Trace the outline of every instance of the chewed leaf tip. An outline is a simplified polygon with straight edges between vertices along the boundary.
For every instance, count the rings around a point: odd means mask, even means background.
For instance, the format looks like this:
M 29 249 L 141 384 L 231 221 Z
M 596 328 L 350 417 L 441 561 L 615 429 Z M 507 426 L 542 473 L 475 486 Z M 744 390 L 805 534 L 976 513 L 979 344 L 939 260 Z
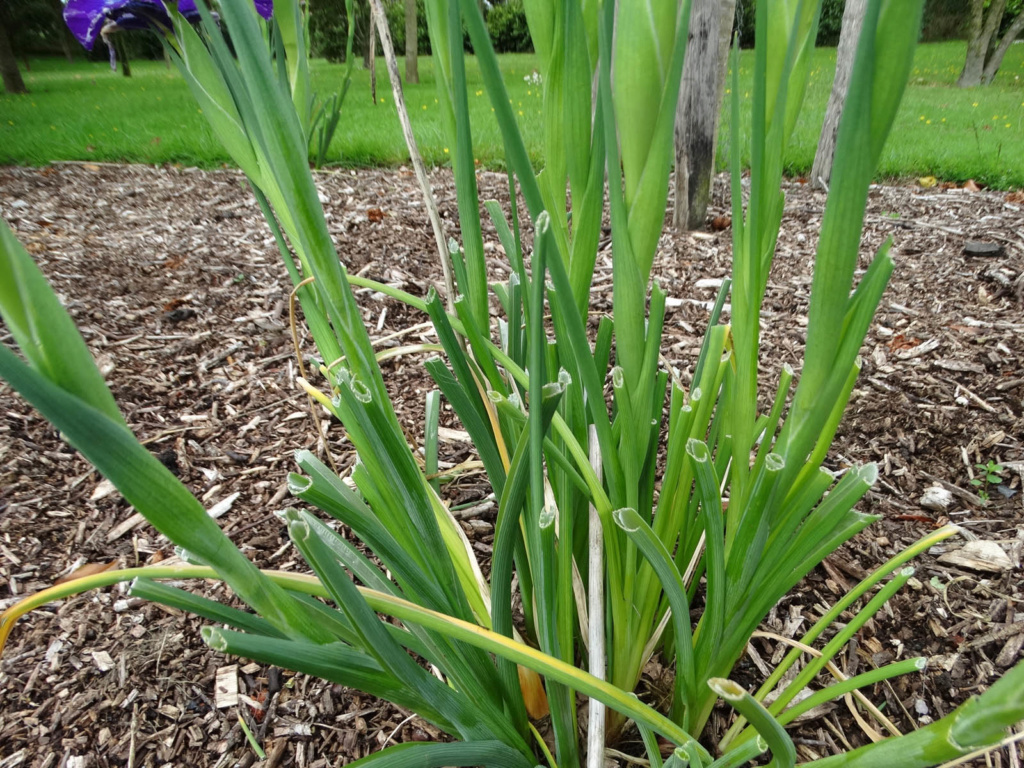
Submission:
M 611 373 L 612 383 L 614 388 L 618 389 L 623 387 L 625 383 L 625 374 L 623 368 L 617 365 L 612 369 Z
M 702 441 L 696 438 L 690 438 L 687 442 L 686 446 L 687 454 L 694 460 L 702 463 L 708 461 L 710 457 L 710 453 L 706 444 Z
M 640 529 L 636 524 L 636 518 L 637 514 L 635 510 L 628 507 L 618 509 L 613 512 L 613 519 L 616 524 L 627 533 Z
M 294 496 L 298 496 L 307 491 L 312 487 L 313 481 L 309 478 L 303 475 L 296 473 L 289 473 L 287 480 L 287 491 Z
M 731 680 L 724 678 L 712 678 L 708 680 L 708 686 L 720 697 L 728 701 L 737 701 L 741 700 L 746 692 L 740 685 Z
M 205 626 L 201 628 L 201 636 L 204 643 L 214 650 L 222 652 L 227 651 L 227 643 L 222 631 L 218 627 Z

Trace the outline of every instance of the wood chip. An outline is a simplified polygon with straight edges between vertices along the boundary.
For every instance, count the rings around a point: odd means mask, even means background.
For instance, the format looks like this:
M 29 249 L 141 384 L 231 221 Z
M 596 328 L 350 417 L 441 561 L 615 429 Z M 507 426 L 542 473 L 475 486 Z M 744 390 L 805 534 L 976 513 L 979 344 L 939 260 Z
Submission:
M 90 501 L 97 501 L 107 497 L 117 490 L 113 483 L 109 480 L 104 478 L 97 485 L 89 497 Z
M 975 541 L 971 541 L 959 550 L 941 555 L 938 559 L 938 563 L 979 571 L 993 573 L 1001 573 L 1014 567 L 1013 562 L 999 543 L 994 541 L 980 539 Z
M 699 289 L 720 289 L 723 283 L 723 278 L 703 278 L 695 282 L 695 287 Z
M 275 727 L 273 733 L 275 739 L 289 737 L 308 737 L 313 735 L 313 730 L 311 725 L 306 723 L 293 723 Z
M 1010 666 L 1016 662 L 1024 642 L 1024 633 L 1020 633 L 1008 639 L 994 661 L 996 666 L 1005 668 Z
M 94 651 L 92 654 L 93 661 L 100 672 L 107 672 L 115 666 L 115 663 L 109 653 L 101 650 L 102 651 Z
M 108 532 L 106 536 L 107 542 L 115 541 L 147 521 L 140 513 L 135 513 L 127 518 Z M 213 518 L 217 519 L 230 510 L 234 503 L 240 495 L 240 492 L 235 492 L 207 510 L 209 515 Z
M 145 522 L 145 518 L 140 513 L 135 513 L 114 527 L 107 533 L 106 538 L 107 543 L 112 542 L 120 538 L 133 529 Z
M 211 518 L 217 519 L 229 511 L 236 500 L 241 494 L 240 492 L 235 492 L 216 504 L 209 508 L 208 513 Z
M 989 242 L 969 241 L 964 245 L 964 255 L 972 257 L 987 257 L 991 258 L 1004 256 L 1006 250 L 1001 244 Z
M 240 491 L 225 519 L 238 520 L 231 538 L 262 563 L 281 545 L 276 521 L 259 522 L 284 502 L 291 450 L 316 440 L 302 394 L 293 391 L 297 370 L 289 332 L 279 332 L 292 288 L 266 225 L 239 172 L 144 166 L 57 164 L 44 169 L 0 167 L 0 206 L 74 316 L 117 396 L 132 429 L 182 482 L 212 505 Z M 887 469 L 862 505 L 880 519 L 846 550 L 869 572 L 948 515 L 983 539 L 1001 539 L 1012 562 L 1019 557 L 1009 544 L 1021 513 L 1024 372 L 1024 212 L 1001 193 L 875 185 L 868 200 L 863 258 L 892 235 L 899 265 L 866 341 L 865 371 L 828 458 L 832 469 L 881 459 Z M 213 710 L 213 670 L 231 660 L 196 643 L 196 622 L 130 598 L 71 599 L 18 625 L 9 640 L 0 695 L 0 760 L 21 752 L 21 764 L 57 768 L 64 755 L 90 755 L 91 764 L 127 763 L 133 732 L 137 765 L 231 766 L 252 760 L 231 709 Z M 0 570 L 9 590 L 0 607 L 52 582 L 74 559 L 93 560 L 100 548 L 126 564 L 172 550 L 115 494 L 89 501 L 101 478 L 58 440 L 58 433 L 7 388 L 0 387 L 0 523 Z M 996 680 L 1024 633 L 968 648 L 983 635 L 991 639 L 1012 619 L 964 620 L 989 614 L 994 592 L 1009 597 L 1019 615 L 1024 596 L 1016 571 L 961 573 L 992 580 L 989 589 L 962 580 L 948 591 L 948 607 L 930 582 L 933 575 L 948 583 L 934 557 L 964 546 L 961 540 L 921 559 L 922 582 L 875 617 L 855 655 L 862 665 L 893 655 L 892 637 L 936 660 L 927 683 L 916 676 L 891 681 L 890 706 L 923 698 L 938 717 L 931 691 L 949 711 L 973 691 Z M 315 175 L 328 197 L 327 224 L 348 270 L 421 296 L 441 278 L 415 185 L 393 169 L 344 170 Z M 269 707 L 261 740 L 270 754 L 272 729 L 298 720 L 332 726 L 315 744 L 288 734 L 272 745 L 283 764 L 310 768 L 371 753 L 405 716 L 391 705 L 297 674 L 277 715 Z M 771 397 L 782 362 L 803 359 L 814 253 L 825 197 L 784 180 L 785 218 L 763 306 L 761 394 Z M 651 273 L 670 297 L 664 344 L 684 386 L 688 387 L 715 290 L 695 285 L 729 275 L 732 239 L 710 232 L 687 234 L 665 229 Z M 435 386 L 416 358 L 386 360 L 385 380 L 400 422 L 418 436 L 424 393 Z M 359 305 L 374 341 L 408 330 L 420 315 L 377 292 L 358 289 Z M 591 297 L 594 322 L 613 311 L 610 237 L 602 236 Z M 958 457 L 968 444 L 967 464 L 999 462 L 1012 500 L 993 489 L 983 504 Z M 441 461 L 446 468 L 475 458 L 474 448 L 456 415 L 446 408 Z M 457 506 L 483 500 L 491 490 L 481 474 L 465 473 L 442 489 L 442 499 Z M 925 512 L 917 503 L 931 482 L 926 473 L 959 485 L 948 513 Z M 830 597 L 814 577 L 795 587 L 792 606 L 812 621 Z M 446 219 L 458 219 L 450 169 L 429 174 Z M 332 425 L 326 438 L 345 475 L 354 458 L 344 430 Z M 506 175 L 479 172 L 481 196 L 508 202 Z M 729 216 L 728 178 L 717 177 L 709 216 Z M 967 240 L 1005 246 L 1001 259 L 962 256 Z M 482 559 L 494 531 L 469 523 L 465 531 Z M 422 723 L 399 732 L 395 739 L 442 736 Z M 164 308 L 182 296 L 197 315 L 168 317 Z M 197 580 L 186 588 L 219 600 L 223 586 Z M 493 501 L 458 513 L 493 523 Z M 101 675 L 90 654 L 106 650 L 116 667 Z M 940 339 L 936 350 L 903 360 L 895 355 Z M 505 258 L 492 257 L 490 280 L 505 281 Z M 368 206 L 388 213 L 381 225 L 365 221 Z M 829 561 L 846 581 L 856 580 L 835 557 Z M 117 541 L 103 538 L 131 517 Z M 814 723 L 793 734 L 814 739 Z M 532 249 L 531 227 L 523 226 L 524 245 Z M 785 610 L 768 621 L 788 626 Z M 844 712 L 837 713 L 843 727 L 856 727 Z M 314 353 L 304 331 L 302 355 Z
M 950 507 L 953 502 L 953 494 L 941 486 L 937 485 L 932 485 L 927 488 L 919 500 L 919 504 L 926 509 L 938 512 L 944 512 Z
M 942 343 L 939 338 L 932 338 L 917 346 L 907 349 L 901 350 L 895 353 L 895 357 L 900 360 L 908 360 L 923 356 L 937 349 Z
M 980 374 L 984 374 L 986 370 L 983 365 L 962 359 L 941 359 L 933 362 L 932 365 L 938 368 L 951 371 Z
M 438 434 L 439 440 L 446 442 L 456 442 L 469 443 L 471 440 L 469 433 L 463 430 L 449 428 L 441 426 L 438 430 Z
M 238 664 L 219 667 L 215 675 L 214 702 L 217 709 L 223 709 L 236 706 L 238 702 L 239 689 L 238 684 Z

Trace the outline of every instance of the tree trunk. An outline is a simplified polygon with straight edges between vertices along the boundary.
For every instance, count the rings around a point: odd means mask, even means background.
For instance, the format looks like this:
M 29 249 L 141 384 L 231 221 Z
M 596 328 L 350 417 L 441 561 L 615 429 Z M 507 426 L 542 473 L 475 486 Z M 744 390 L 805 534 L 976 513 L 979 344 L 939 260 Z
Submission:
M 126 42 L 120 35 L 115 33 L 113 36 L 116 53 L 120 60 L 123 77 L 129 78 L 132 76 L 130 63 L 127 51 L 127 46 Z
M 847 0 L 841 24 L 840 40 L 838 45 L 836 71 L 823 125 L 811 171 L 811 183 L 813 187 L 827 189 L 829 185 L 838 130 L 853 68 L 856 51 L 867 7 L 867 0 Z
M 70 64 L 74 62 L 73 47 L 69 38 L 68 35 L 62 32 L 60 42 L 62 51 L 65 57 L 66 61 Z
M 985 49 L 981 44 L 984 8 L 983 4 L 984 0 L 971 0 L 970 17 L 968 27 L 968 47 L 964 66 L 957 82 L 958 87 L 970 87 L 979 85 L 984 67 L 984 53 Z
M 374 38 L 374 22 L 371 12 L 368 22 L 368 32 L 366 40 L 366 45 L 363 51 L 363 65 L 365 69 L 370 69 L 372 61 L 371 56 L 375 51 L 371 51 L 371 42 Z M 351 23 L 355 23 L 355 19 L 354 17 Z
M 679 230 L 690 230 L 702 227 L 706 219 L 715 167 L 716 139 L 728 61 L 729 46 L 736 0 L 694 0 L 692 7 L 688 42 L 676 115 L 675 157 L 675 203 L 673 213 L 673 224 Z
M 957 81 L 958 87 L 974 87 L 982 84 L 982 79 L 986 69 L 986 58 L 1005 11 L 1006 0 L 993 0 L 986 14 L 983 0 L 971 0 L 968 30 L 968 47 L 964 67 Z
M 377 39 L 375 19 L 371 13 L 369 24 L 368 59 L 368 65 L 370 73 L 370 77 L 371 99 L 375 105 L 377 101 L 376 92 L 376 71 L 375 67 L 376 51 L 376 37 Z
M 406 84 L 414 84 L 419 83 L 418 70 L 418 38 L 417 5 L 416 0 L 405 0 L 405 78 Z
M 6 92 L 14 94 L 27 93 L 27 89 L 21 76 L 17 61 L 8 34 L 4 18 L 0 15 L 0 75 Z
M 1024 9 L 1022 11 L 1007 30 L 1002 39 L 996 47 L 986 64 L 981 83 L 983 85 L 989 85 L 997 74 L 1007 51 L 1024 29 Z

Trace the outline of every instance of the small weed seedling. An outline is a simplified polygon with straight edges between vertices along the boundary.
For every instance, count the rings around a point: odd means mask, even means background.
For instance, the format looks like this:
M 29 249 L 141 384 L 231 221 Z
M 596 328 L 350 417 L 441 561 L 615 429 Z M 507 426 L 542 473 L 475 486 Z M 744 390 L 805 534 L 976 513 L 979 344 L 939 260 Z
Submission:
M 1001 483 L 1003 479 L 1002 474 L 1004 470 L 1002 465 L 989 460 L 986 464 L 976 464 L 975 467 L 981 474 L 971 480 L 971 484 L 979 489 L 977 494 L 981 500 L 986 501 L 989 499 L 988 489 L 990 484 L 994 484 Z

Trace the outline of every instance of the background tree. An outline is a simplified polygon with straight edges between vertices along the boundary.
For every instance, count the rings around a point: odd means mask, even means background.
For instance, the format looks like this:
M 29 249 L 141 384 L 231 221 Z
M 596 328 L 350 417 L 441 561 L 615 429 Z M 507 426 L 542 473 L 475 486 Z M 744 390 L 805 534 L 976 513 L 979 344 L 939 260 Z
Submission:
M 419 83 L 418 68 L 418 15 L 417 0 L 405 0 L 404 4 L 405 8 L 405 77 L 406 83 Z
M 847 0 L 844 11 L 837 53 L 836 71 L 823 125 L 812 168 L 811 183 L 817 188 L 827 188 L 830 180 L 833 158 L 840 120 L 848 89 L 858 42 L 868 4 L 866 0 Z
M 970 0 L 970 15 L 968 21 L 968 44 L 966 60 L 957 83 L 961 88 L 990 84 L 1000 68 L 1004 55 L 1016 38 L 1024 29 L 1024 2 L 1019 0 L 974 0 Z M 1008 11 L 1016 16 L 1000 35 L 1001 26 Z
M 5 90 L 9 93 L 26 93 L 27 89 L 22 78 L 8 32 L 10 24 L 10 9 L 8 0 L 0 0 L 0 72 Z
M 716 139 L 725 81 L 736 0 L 693 0 L 689 36 L 676 115 L 675 158 L 673 223 L 679 229 L 697 229 L 705 223 L 715 168 Z
M 15 56 L 23 59 L 28 69 L 28 54 L 50 55 L 59 52 L 65 56 L 69 62 L 73 60 L 73 52 L 78 45 L 71 35 L 63 19 L 63 5 L 61 0 L 0 0 L 6 15 L 4 23 L 7 30 L 10 44 Z

